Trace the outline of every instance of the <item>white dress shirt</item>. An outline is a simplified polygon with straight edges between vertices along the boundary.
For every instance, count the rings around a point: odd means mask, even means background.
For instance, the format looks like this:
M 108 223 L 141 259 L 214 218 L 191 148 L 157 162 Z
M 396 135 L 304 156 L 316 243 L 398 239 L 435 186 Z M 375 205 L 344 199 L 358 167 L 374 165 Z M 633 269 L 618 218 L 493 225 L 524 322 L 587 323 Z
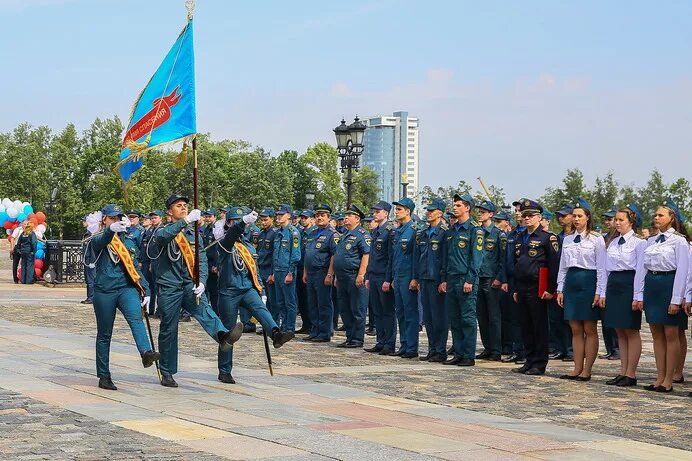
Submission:
M 636 271 L 639 261 L 643 259 L 643 254 L 647 244 L 646 240 L 638 237 L 632 229 L 624 235 L 620 234 L 611 241 L 607 249 L 606 258 L 606 282 L 611 272 L 626 271 Z M 607 282 L 604 285 L 601 296 L 605 297 Z M 634 287 L 638 287 L 638 282 L 635 275 Z M 620 237 L 625 239 L 624 244 L 619 244 Z
M 688 260 L 688 273 L 686 287 L 686 302 L 692 302 L 692 242 L 690 242 Z
M 667 272 L 676 270 L 670 304 L 680 304 L 685 297 L 688 274 L 688 266 L 690 251 L 688 243 L 685 237 L 676 233 L 673 228 L 669 228 L 665 233 L 652 236 L 648 239 L 641 265 L 637 269 L 638 273 L 636 277 L 638 284 L 635 288 L 635 300 L 643 301 L 644 280 L 648 271 Z M 661 235 L 665 235 L 665 242 L 657 241 Z
M 596 294 L 601 294 L 605 289 L 606 271 L 605 273 L 606 255 L 605 242 L 602 236 L 585 231 L 582 233 L 575 233 L 565 236 L 563 243 L 559 269 L 557 281 L 558 285 L 557 291 L 562 292 L 564 283 L 568 269 L 573 267 L 597 271 L 597 279 Z M 581 241 L 577 243 L 574 241 L 577 235 L 581 236 Z

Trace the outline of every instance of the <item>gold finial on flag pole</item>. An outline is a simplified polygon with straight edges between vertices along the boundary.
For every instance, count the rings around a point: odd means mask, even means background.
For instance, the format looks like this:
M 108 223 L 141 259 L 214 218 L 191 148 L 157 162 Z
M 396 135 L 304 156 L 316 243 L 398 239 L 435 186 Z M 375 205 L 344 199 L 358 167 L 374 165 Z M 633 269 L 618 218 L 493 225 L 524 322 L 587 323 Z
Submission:
M 186 0 L 185 3 L 186 8 L 188 13 L 188 20 L 192 20 L 194 11 L 195 1 L 193 0 Z

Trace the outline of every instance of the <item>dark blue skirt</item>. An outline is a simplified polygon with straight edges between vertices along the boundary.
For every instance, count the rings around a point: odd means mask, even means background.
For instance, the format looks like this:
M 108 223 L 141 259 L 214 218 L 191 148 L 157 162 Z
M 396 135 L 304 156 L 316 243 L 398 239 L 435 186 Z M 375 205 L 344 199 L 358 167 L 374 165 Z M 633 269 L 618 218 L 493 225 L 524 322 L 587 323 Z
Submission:
M 600 316 L 600 309 L 597 307 L 592 307 L 596 290 L 597 278 L 597 271 L 571 267 L 568 270 L 563 288 L 564 302 L 564 316 L 565 320 L 599 320 Z
M 644 307 L 647 323 L 655 325 L 667 325 L 671 326 L 676 325 L 683 329 L 687 329 L 688 321 L 682 307 L 677 315 L 669 315 L 668 310 L 672 294 L 675 276 L 675 271 L 667 273 L 661 273 L 655 274 L 651 272 L 647 272 L 645 279 L 643 297 Z
M 602 321 L 604 326 L 611 328 L 640 330 L 642 313 L 639 311 L 632 311 L 633 294 L 635 271 L 617 271 L 609 273 L 606 289 L 606 306 L 602 313 Z

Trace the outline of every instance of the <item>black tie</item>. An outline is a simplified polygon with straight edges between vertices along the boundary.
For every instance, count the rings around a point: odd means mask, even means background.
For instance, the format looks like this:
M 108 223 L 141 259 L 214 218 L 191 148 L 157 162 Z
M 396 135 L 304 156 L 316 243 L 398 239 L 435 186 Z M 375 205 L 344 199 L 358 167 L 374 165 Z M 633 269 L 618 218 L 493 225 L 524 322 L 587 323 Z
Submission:
M 580 234 L 579 234 L 575 237 L 574 242 L 576 243 L 580 243 L 582 239 Z
M 624 237 L 621 236 L 618 241 L 618 245 L 622 245 L 626 242 L 624 238 Z
M 666 238 L 664 234 L 662 234 L 656 239 L 656 243 L 660 243 L 665 242 Z

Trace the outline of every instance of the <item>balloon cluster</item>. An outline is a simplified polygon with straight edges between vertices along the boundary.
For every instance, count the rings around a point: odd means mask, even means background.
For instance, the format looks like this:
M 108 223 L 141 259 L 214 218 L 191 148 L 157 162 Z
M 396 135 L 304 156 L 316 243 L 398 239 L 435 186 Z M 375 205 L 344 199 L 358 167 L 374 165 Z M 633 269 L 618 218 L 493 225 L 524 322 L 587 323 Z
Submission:
M 39 279 L 42 275 L 45 256 L 45 244 L 43 241 L 46 228 L 46 215 L 41 211 L 34 213 L 34 209 L 30 203 L 17 200 L 12 201 L 8 198 L 3 198 L 0 204 L 0 226 L 5 229 L 7 235 L 11 236 L 18 227 L 23 226 L 25 222 L 31 222 L 33 225 L 33 231 L 38 239 L 37 246 L 37 250 L 34 255 L 35 260 L 34 265 L 35 276 Z

